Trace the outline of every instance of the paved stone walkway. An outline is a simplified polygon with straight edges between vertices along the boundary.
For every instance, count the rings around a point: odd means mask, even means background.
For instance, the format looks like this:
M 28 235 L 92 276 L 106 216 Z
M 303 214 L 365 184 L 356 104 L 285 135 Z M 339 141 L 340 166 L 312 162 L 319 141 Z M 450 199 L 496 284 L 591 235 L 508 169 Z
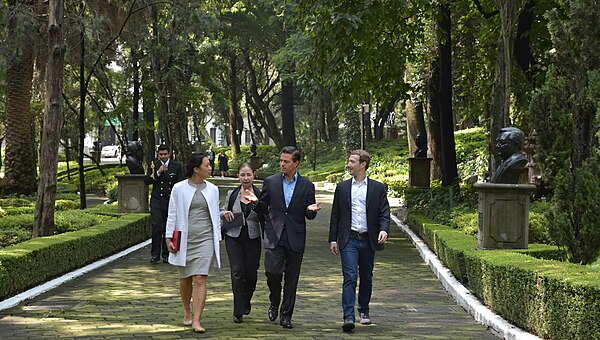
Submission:
M 304 258 L 293 322 L 294 328 L 289 330 L 267 320 L 268 291 L 262 265 L 259 271 L 259 280 L 250 316 L 245 316 L 242 324 L 232 323 L 232 295 L 230 287 L 229 267 L 224 245 L 222 251 L 223 267 L 212 271 L 208 281 L 208 296 L 202 324 L 207 330 L 206 334 L 198 335 L 182 325 L 182 308 L 178 293 L 178 282 L 175 268 L 166 264 L 152 265 L 148 263 L 149 247 L 143 248 L 102 268 L 77 278 L 59 287 L 11 309 L 0 312 L 0 339 L 46 339 L 67 338 L 90 339 L 116 338 L 169 339 L 199 338 L 232 339 L 456 339 L 498 339 L 492 332 L 476 322 L 450 298 L 409 241 L 393 226 L 389 241 L 384 252 L 377 252 L 374 276 L 374 290 L 371 305 L 371 317 L 374 323 L 369 326 L 358 325 L 352 334 L 342 333 L 340 258 L 328 254 L 327 234 L 332 193 L 319 190 L 317 199 L 324 202 L 322 210 L 314 221 L 309 221 L 307 246 Z M 233 181 L 220 180 L 213 181 L 223 189 Z M 47 305 L 54 305 L 56 309 L 48 309 Z

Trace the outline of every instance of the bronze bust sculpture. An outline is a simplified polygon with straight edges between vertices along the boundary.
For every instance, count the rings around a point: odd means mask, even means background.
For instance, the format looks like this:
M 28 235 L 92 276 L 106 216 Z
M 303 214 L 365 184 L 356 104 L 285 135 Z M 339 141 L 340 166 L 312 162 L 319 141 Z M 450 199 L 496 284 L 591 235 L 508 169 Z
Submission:
M 511 127 L 501 128 L 496 141 L 496 147 L 502 160 L 502 161 L 498 166 L 491 180 L 492 183 L 514 184 L 518 184 L 524 167 L 527 163 L 527 159 L 525 155 L 521 150 L 525 137 L 523 131 L 517 128 Z
M 417 148 L 414 153 L 414 157 L 417 158 L 426 158 L 428 149 L 427 142 L 427 136 L 420 133 L 418 133 L 415 140 L 416 148 Z
M 144 174 L 145 172 L 142 164 L 143 156 L 143 149 L 140 141 L 130 141 L 127 145 L 127 153 L 126 164 L 128 167 L 131 174 Z

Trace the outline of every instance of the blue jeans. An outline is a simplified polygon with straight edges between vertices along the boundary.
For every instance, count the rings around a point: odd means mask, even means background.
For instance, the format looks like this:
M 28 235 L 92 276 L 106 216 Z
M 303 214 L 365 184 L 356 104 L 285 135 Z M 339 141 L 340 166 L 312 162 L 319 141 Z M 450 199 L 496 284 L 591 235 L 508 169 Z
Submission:
M 371 248 L 368 236 L 363 237 L 351 236 L 348 241 L 343 250 L 340 250 L 343 276 L 344 277 L 342 293 L 342 303 L 344 319 L 350 318 L 355 319 L 355 312 L 354 310 L 357 280 L 360 275 L 360 283 L 358 297 L 358 313 L 369 313 L 369 304 L 372 292 L 372 282 L 375 252 Z

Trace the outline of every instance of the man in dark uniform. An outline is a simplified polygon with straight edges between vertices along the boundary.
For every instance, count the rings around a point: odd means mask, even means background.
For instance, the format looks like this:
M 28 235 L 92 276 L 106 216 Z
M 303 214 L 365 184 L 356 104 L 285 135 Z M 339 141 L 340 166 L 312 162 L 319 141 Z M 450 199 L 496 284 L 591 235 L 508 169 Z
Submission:
M 170 151 L 168 146 L 161 144 L 158 148 L 158 159 L 152 162 L 146 176 L 145 181 L 146 185 L 153 185 L 150 202 L 152 230 L 151 263 L 155 264 L 159 262 L 162 256 L 163 263 L 168 263 L 168 251 L 165 240 L 166 223 L 168 214 L 168 208 L 171 191 L 174 184 L 184 179 L 184 175 L 180 163 L 170 160 Z

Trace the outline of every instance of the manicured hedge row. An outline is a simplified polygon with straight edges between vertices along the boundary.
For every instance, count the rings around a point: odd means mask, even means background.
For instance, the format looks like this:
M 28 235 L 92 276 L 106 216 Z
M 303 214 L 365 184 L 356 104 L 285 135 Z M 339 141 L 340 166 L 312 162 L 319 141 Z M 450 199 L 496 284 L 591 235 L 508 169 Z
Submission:
M 115 253 L 128 247 L 148 239 L 151 234 L 150 216 L 146 214 L 127 214 L 117 219 L 110 220 L 89 228 L 48 237 L 32 239 L 0 250 L 0 300 L 7 298 L 27 289 L 97 260 Z
M 412 214 L 408 216 L 410 228 L 417 232 L 450 270 L 464 284 L 487 306 L 510 322 L 543 338 L 556 339 L 600 339 L 600 273 L 586 266 L 545 259 L 543 258 L 560 258 L 564 253 L 556 247 L 540 245 L 530 245 L 530 249 L 517 251 L 505 250 L 476 250 L 477 241 L 471 236 L 466 235 L 458 230 L 438 224 L 420 215 Z

